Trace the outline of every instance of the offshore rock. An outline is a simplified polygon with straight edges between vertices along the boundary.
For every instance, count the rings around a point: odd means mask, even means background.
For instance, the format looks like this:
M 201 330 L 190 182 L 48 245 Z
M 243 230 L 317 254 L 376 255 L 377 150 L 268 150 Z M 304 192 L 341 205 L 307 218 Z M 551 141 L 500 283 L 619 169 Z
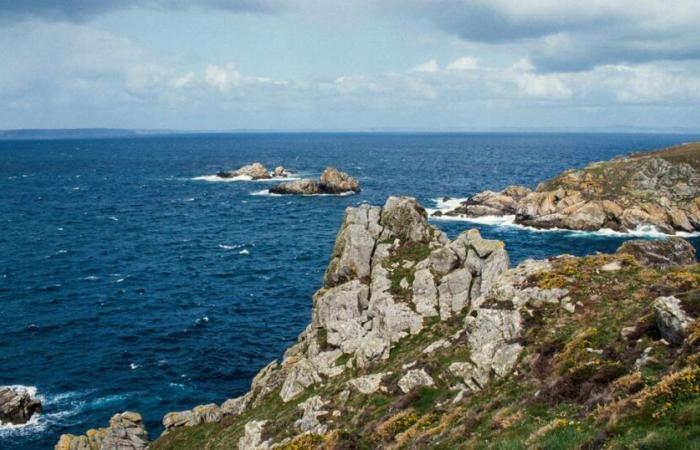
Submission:
M 217 176 L 221 178 L 232 178 L 242 176 L 248 177 L 253 180 L 266 179 L 272 178 L 271 174 L 268 171 L 261 163 L 257 162 L 252 164 L 243 166 L 238 169 L 229 171 L 224 171 L 217 173 Z M 281 173 L 285 173 L 284 168 L 283 167 Z
M 359 183 L 355 178 L 344 172 L 339 171 L 330 167 L 325 169 L 318 181 L 310 179 L 304 179 L 290 182 L 282 183 L 269 189 L 269 193 L 283 195 L 313 195 L 324 194 L 331 195 L 348 193 L 361 191 Z
M 9 387 L 0 387 L 0 424 L 24 424 L 28 422 L 34 414 L 39 414 L 42 410 L 42 405 L 40 400 L 31 397 L 30 392 L 26 389 L 19 387 Z

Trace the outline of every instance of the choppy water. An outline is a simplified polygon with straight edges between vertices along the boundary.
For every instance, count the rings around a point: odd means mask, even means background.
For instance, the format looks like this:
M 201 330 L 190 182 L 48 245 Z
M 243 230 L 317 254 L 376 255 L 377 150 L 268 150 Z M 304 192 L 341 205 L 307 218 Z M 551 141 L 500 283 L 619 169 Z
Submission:
M 50 449 L 62 432 L 82 433 L 89 427 L 104 426 L 113 413 L 129 409 L 143 413 L 152 436 L 158 435 L 162 414 L 242 394 L 259 368 L 282 353 L 309 321 L 312 294 L 319 286 L 344 209 L 362 202 L 381 204 L 389 194 L 412 195 L 431 208 L 444 196 L 463 197 L 485 189 L 500 189 L 510 184 L 534 185 L 562 170 L 636 150 L 656 148 L 700 138 L 680 135 L 473 134 L 469 135 L 329 134 L 242 134 L 98 140 L 0 141 L 0 383 L 33 386 L 45 401 L 45 412 L 26 427 L 0 427 L 0 449 Z M 196 178 L 255 161 L 288 167 L 305 176 L 317 176 L 326 165 L 335 165 L 359 177 L 364 191 L 352 196 L 282 197 L 260 195 L 267 185 L 259 182 L 212 182 Z M 585 233 L 535 232 L 507 226 L 441 221 L 435 223 L 451 235 L 477 225 L 485 236 L 504 240 L 514 262 L 563 253 L 581 254 L 614 250 L 625 237 Z

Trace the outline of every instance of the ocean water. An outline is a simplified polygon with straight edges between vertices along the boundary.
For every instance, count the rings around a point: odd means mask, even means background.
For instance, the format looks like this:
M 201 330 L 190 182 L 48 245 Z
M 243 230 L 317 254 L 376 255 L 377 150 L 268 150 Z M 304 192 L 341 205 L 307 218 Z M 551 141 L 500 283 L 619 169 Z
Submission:
M 0 384 L 31 386 L 45 402 L 45 412 L 25 427 L 0 427 L 0 449 L 51 449 L 61 433 L 82 433 L 90 427 L 105 426 L 113 413 L 131 409 L 143 413 L 152 436 L 160 434 L 160 419 L 166 413 L 244 394 L 255 372 L 288 347 L 309 321 L 312 294 L 320 285 L 344 208 L 366 202 L 381 205 L 390 194 L 415 196 L 428 208 L 435 208 L 443 197 L 461 198 L 485 189 L 500 189 L 512 183 L 531 186 L 565 169 L 635 151 L 697 140 L 700 136 L 609 134 L 230 134 L 91 140 L 0 141 Z M 627 236 L 602 233 L 543 232 L 501 224 L 438 220 L 434 222 L 451 236 L 471 227 L 480 227 L 483 236 L 505 240 L 513 262 L 565 253 L 580 254 L 614 250 Z M 283 164 L 301 176 L 318 176 L 325 166 L 334 165 L 360 178 L 364 191 L 350 196 L 280 197 L 265 195 L 266 182 L 214 182 L 202 177 L 258 160 L 270 167 Z

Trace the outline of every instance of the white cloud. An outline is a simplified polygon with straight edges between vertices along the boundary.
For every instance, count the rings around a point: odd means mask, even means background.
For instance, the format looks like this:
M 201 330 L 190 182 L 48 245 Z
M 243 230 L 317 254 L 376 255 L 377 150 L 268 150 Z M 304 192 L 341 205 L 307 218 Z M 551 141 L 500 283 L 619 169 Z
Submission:
M 447 69 L 450 70 L 456 70 L 461 71 L 474 70 L 478 67 L 479 63 L 478 58 L 466 56 L 459 58 L 448 64 Z
M 409 73 L 412 72 L 437 73 L 440 69 L 440 68 L 436 60 L 432 59 L 432 60 L 416 66 L 408 70 Z
M 518 88 L 518 92 L 521 97 L 543 100 L 561 100 L 571 98 L 573 94 L 570 88 L 560 79 L 554 75 L 541 75 L 530 73 L 524 73 L 517 75 L 516 80 Z

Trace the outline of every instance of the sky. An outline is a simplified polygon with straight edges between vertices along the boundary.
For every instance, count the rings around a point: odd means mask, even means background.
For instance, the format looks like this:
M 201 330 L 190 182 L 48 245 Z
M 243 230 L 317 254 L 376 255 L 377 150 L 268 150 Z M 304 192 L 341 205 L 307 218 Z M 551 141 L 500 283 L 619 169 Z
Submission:
M 491 130 L 495 129 L 556 130 L 611 129 L 700 130 L 700 0 L 297 0 L 0 0 L 0 129 L 35 128 L 86 128 L 93 127 L 198 130 L 274 129 L 281 130 Z

